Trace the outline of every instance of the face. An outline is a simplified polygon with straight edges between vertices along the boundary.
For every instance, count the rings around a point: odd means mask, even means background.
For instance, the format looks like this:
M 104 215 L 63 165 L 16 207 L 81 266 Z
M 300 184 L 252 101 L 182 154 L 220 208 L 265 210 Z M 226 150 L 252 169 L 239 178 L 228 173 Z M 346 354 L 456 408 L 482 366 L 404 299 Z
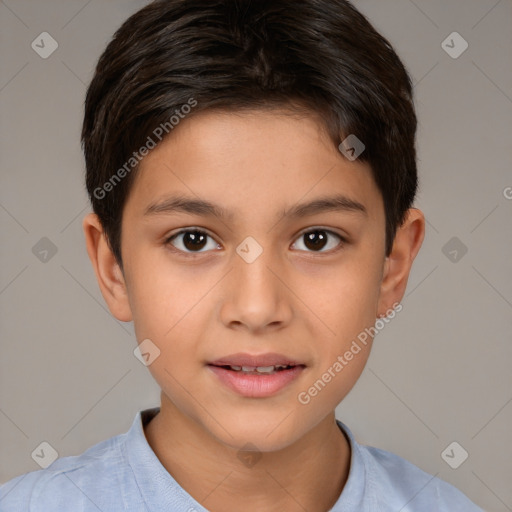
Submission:
M 356 351 L 353 341 L 376 321 L 385 259 L 385 220 L 383 202 L 367 164 L 345 159 L 314 117 L 300 118 L 277 111 L 242 113 L 203 112 L 182 122 L 172 134 L 144 158 L 123 213 L 121 248 L 127 299 L 138 342 L 149 339 L 161 352 L 148 368 L 162 389 L 168 408 L 193 421 L 222 443 L 239 449 L 250 440 L 262 451 L 275 450 L 297 441 L 333 411 L 360 376 L 369 354 L 371 338 Z M 275 365 L 291 366 L 276 370 Z

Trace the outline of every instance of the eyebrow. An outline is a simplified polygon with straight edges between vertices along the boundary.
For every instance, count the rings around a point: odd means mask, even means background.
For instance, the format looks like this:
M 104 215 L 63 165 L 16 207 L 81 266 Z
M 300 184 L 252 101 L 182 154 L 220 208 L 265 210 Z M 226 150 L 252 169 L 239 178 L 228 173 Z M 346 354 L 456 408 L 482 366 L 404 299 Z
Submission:
M 205 200 L 192 198 L 184 196 L 172 196 L 150 205 L 145 209 L 144 216 L 148 216 L 158 214 L 170 214 L 182 212 L 204 216 L 211 216 L 228 220 L 234 218 L 234 213 L 227 210 L 220 206 Z M 368 216 L 367 208 L 361 203 L 340 194 L 333 196 L 320 197 L 309 202 L 299 204 L 282 211 L 279 219 L 295 217 L 301 218 L 321 213 L 334 211 L 338 212 L 359 213 Z

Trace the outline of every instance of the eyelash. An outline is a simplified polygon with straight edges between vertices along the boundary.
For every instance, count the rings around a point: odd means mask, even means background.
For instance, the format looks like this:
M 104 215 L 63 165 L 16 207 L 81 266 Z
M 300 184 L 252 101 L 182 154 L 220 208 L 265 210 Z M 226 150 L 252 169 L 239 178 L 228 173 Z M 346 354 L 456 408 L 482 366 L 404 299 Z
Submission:
M 190 228 L 186 229 L 183 229 L 165 239 L 164 244 L 170 248 L 173 252 L 177 252 L 185 255 L 188 257 L 194 257 L 194 255 L 205 253 L 209 251 L 186 251 L 176 248 L 171 242 L 180 235 L 188 233 L 196 233 L 205 235 L 213 240 L 213 237 L 205 231 L 198 228 Z M 315 228 L 311 228 L 299 234 L 295 240 L 298 240 L 306 234 L 318 232 L 326 233 L 339 239 L 339 244 L 333 249 L 325 251 L 300 251 L 313 254 L 332 254 L 342 249 L 347 242 L 347 239 L 331 230 L 319 227 Z

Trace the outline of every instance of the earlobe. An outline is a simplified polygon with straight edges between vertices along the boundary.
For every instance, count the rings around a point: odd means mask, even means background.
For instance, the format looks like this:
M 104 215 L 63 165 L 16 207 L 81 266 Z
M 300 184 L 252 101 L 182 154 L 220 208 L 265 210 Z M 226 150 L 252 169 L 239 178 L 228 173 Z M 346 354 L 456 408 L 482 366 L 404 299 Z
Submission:
M 378 315 L 385 315 L 393 308 L 393 304 L 400 303 L 404 295 L 413 261 L 419 251 L 424 239 L 425 231 L 425 221 L 424 214 L 418 209 L 412 208 L 407 211 L 406 218 L 403 224 L 398 228 L 390 255 L 386 258 L 380 292 L 378 308 Z
M 132 320 L 132 315 L 129 303 L 125 279 L 117 261 L 109 245 L 101 223 L 97 215 L 93 213 L 89 213 L 84 219 L 82 225 L 85 237 L 87 250 L 90 259 L 102 294 L 113 316 L 119 320 L 124 322 L 128 322 Z

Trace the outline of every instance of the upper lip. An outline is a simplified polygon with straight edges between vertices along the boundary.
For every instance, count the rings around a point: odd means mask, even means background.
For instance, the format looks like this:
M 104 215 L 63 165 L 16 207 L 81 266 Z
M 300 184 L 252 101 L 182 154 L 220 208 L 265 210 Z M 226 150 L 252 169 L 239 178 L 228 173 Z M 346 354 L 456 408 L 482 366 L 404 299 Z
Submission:
M 235 366 L 258 367 L 264 367 L 280 365 L 287 366 L 294 366 L 305 365 L 285 355 L 274 353 L 268 353 L 257 355 L 253 355 L 245 353 L 237 353 L 229 355 L 208 363 L 209 365 L 220 366 Z

